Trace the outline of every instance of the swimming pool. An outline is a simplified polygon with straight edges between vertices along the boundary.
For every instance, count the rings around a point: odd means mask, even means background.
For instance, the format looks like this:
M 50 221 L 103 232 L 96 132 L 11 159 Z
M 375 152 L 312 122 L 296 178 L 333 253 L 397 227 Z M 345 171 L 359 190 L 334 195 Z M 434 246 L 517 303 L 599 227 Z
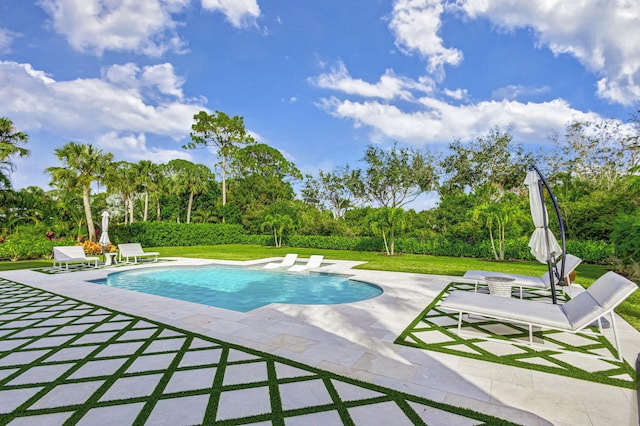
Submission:
M 382 289 L 374 285 L 349 279 L 343 275 L 315 273 L 292 273 L 222 265 L 206 265 L 208 266 L 186 267 L 176 266 L 125 271 L 109 274 L 106 279 L 93 281 L 99 284 L 151 294 L 243 312 L 248 312 L 254 309 L 273 303 L 304 304 L 333 304 L 348 303 L 365 300 L 382 294 Z

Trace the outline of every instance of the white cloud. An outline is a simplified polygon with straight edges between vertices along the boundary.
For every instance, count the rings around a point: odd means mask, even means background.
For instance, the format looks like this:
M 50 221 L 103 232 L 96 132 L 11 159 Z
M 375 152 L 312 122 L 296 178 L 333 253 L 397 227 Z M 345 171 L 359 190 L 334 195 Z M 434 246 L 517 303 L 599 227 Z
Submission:
M 121 51 L 131 51 L 157 57 L 169 50 L 182 51 L 185 45 L 176 32 L 177 23 L 172 19 L 172 14 L 181 11 L 189 4 L 191 0 L 39 0 L 39 5 L 51 16 L 53 29 L 64 36 L 72 47 L 79 51 L 91 52 L 100 55 L 106 50 Z
M 255 26 L 257 18 L 260 16 L 260 9 L 256 0 L 202 0 L 202 7 L 207 10 L 218 11 L 224 14 L 226 18 L 234 27 L 241 28 L 245 28 Z
M 379 98 L 387 100 L 391 100 L 397 98 L 405 100 L 409 100 L 413 99 L 413 95 L 412 90 L 424 93 L 429 93 L 433 91 L 433 83 L 429 78 L 424 78 L 419 81 L 415 81 L 402 76 L 396 76 L 392 70 L 387 70 L 378 83 L 372 84 L 359 79 L 355 79 L 351 77 L 343 62 L 339 62 L 330 72 L 309 79 L 309 82 L 321 88 L 336 90 L 348 94 L 371 98 Z
M 89 138 L 109 131 L 137 133 L 143 132 L 166 136 L 177 140 L 187 136 L 195 113 L 204 109 L 202 102 L 176 100 L 175 96 L 179 86 L 170 84 L 165 81 L 180 81 L 177 76 L 170 77 L 171 67 L 160 65 L 162 78 L 157 78 L 152 71 L 157 67 L 145 67 L 142 71 L 131 65 L 110 67 L 102 78 L 78 79 L 67 81 L 57 81 L 42 71 L 34 70 L 30 65 L 13 62 L 0 62 L 0 106 L 0 110 L 15 121 L 22 123 L 26 130 L 43 128 L 54 133 L 71 135 L 75 138 Z
M 467 89 L 457 89 L 453 90 L 449 89 L 443 89 L 443 94 L 451 98 L 459 101 L 468 99 L 469 95 Z
M 522 96 L 533 96 L 548 93 L 550 89 L 548 86 L 546 86 L 535 88 L 531 88 L 520 85 L 509 85 L 504 87 L 498 88 L 492 91 L 492 98 L 498 100 L 506 99 L 510 100 L 514 100 Z
M 173 66 L 169 63 L 165 63 L 157 65 L 144 67 L 141 76 L 141 80 L 145 86 L 157 88 L 160 93 L 167 95 L 171 95 L 181 99 L 183 95 L 181 87 L 184 82 L 184 80 L 175 74 Z
M 176 75 L 172 64 L 168 63 L 142 67 L 142 69 L 133 63 L 129 63 L 122 65 L 112 65 L 102 70 L 103 78 L 115 86 L 125 89 L 132 89 L 143 92 L 155 98 L 154 92 L 160 95 L 165 95 L 174 96 L 179 99 L 183 98 L 182 86 L 184 83 L 184 79 Z
M 366 126 L 372 130 L 373 140 L 391 139 L 403 141 L 419 146 L 423 146 L 436 143 L 448 143 L 456 139 L 471 139 L 495 126 L 506 129 L 513 124 L 513 134 L 516 139 L 524 143 L 544 143 L 549 141 L 540 139 L 541 135 L 546 135 L 563 128 L 571 120 L 592 120 L 598 118 L 595 114 L 578 111 L 571 108 L 564 100 L 557 100 L 541 103 L 524 103 L 513 101 L 485 101 L 467 105 L 452 105 L 434 98 L 425 97 L 419 100 L 424 108 L 415 112 L 405 112 L 395 106 L 381 103 L 377 101 L 356 102 L 334 98 L 323 99 L 322 105 L 325 110 L 334 116 L 353 120 L 357 127 Z
M 397 0 L 394 5 L 391 19 L 389 26 L 396 38 L 395 45 L 407 54 L 417 51 L 420 55 L 428 60 L 428 71 L 441 78 L 444 72 L 443 67 L 447 65 L 458 65 L 462 60 L 463 56 L 461 52 L 454 48 L 446 48 L 439 34 L 441 23 L 441 16 L 444 10 L 441 0 Z
M 505 0 L 457 0 L 457 7 L 472 18 L 483 18 L 489 20 L 497 26 L 505 29 L 528 28 L 535 30 L 539 45 L 546 46 L 555 54 L 568 54 L 573 56 L 587 69 L 593 72 L 601 78 L 598 83 L 598 96 L 625 105 L 631 105 L 640 99 L 640 2 L 634 0 L 582 1 L 578 2 L 551 0 L 521 1 Z
M 158 164 L 166 163 L 171 160 L 177 158 L 193 161 L 192 157 L 187 151 L 165 149 L 157 147 L 147 147 L 146 142 L 146 137 L 144 133 L 135 134 L 131 133 L 108 132 L 96 138 L 96 144 L 107 152 L 111 152 L 119 159 L 135 162 L 142 160 L 149 160 Z
M 18 36 L 18 34 L 9 30 L 4 28 L 0 28 L 0 54 L 11 53 L 11 45 L 14 38 Z

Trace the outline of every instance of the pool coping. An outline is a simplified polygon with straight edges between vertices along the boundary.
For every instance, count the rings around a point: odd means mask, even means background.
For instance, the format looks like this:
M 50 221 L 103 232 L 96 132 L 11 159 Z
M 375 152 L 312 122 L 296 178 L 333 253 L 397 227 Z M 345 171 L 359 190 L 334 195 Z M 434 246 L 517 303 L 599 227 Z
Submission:
M 380 286 L 386 292 L 376 298 L 344 305 L 290 305 L 272 304 L 249 312 L 243 313 L 88 283 L 87 280 L 102 278 L 112 271 L 107 268 L 47 276 L 37 272 L 24 270 L 2 272 L 0 276 L 25 284 L 117 310 L 148 318 L 218 339 L 259 350 L 340 374 L 430 399 L 474 410 L 523 424 L 595 424 L 614 421 L 619 424 L 637 424 L 636 391 L 599 384 L 593 384 L 550 374 L 497 365 L 488 366 L 485 362 L 401 346 L 393 343 L 408 324 L 453 280 L 460 281 L 459 277 L 387 272 L 353 269 L 359 262 L 327 260 L 317 271 L 346 274 L 353 278 Z M 639 333 L 620 319 L 619 324 L 625 359 L 634 359 L 640 351 Z M 280 259 L 271 258 L 245 262 L 195 259 L 173 258 L 174 265 L 220 264 L 254 266 Z M 160 266 L 153 262 L 131 267 L 142 268 Z M 120 266 L 118 272 L 130 267 Z

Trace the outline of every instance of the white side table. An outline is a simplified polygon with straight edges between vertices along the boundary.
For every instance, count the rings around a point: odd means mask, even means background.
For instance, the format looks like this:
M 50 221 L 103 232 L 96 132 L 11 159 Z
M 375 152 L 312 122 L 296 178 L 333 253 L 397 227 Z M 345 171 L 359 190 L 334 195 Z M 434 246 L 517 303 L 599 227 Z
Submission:
M 515 279 L 506 277 L 496 276 L 486 276 L 485 280 L 489 288 L 489 294 L 501 297 L 511 297 L 512 289 L 513 284 L 514 286 Z
M 105 260 L 105 265 L 108 266 L 113 264 L 117 264 L 117 262 L 116 257 L 118 253 L 116 252 L 106 252 L 105 254 L 104 252 Z

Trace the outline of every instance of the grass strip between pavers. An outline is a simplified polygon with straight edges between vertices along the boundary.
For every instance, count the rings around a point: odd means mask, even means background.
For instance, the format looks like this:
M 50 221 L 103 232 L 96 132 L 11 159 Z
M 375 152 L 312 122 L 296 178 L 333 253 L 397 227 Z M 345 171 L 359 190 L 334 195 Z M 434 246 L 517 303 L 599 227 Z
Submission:
M 35 391 L 10 413 L 0 414 L 0 426 L 16 420 L 38 419 L 34 416 L 55 414 L 68 415 L 64 424 L 75 424 L 94 409 L 142 405 L 131 424 L 143 424 L 149 420 L 156 406 L 176 398 L 208 397 L 203 424 L 246 424 L 258 421 L 268 421 L 282 426 L 287 418 L 310 413 L 337 412 L 343 424 L 354 425 L 348 409 L 382 403 L 395 403 L 413 424 L 426 424 L 410 403 L 443 411 L 476 420 L 481 424 L 509 425 L 514 423 L 492 416 L 343 376 L 278 356 L 219 340 L 155 321 L 110 309 L 0 278 L 0 393 L 23 390 Z M 221 396 L 226 392 L 259 390 L 264 387 L 268 389 L 270 412 L 214 421 L 221 406 Z M 310 407 L 283 408 L 280 386 L 310 383 L 314 381 L 325 386 L 331 401 Z M 215 373 L 210 386 L 179 391 L 165 392 L 175 374 L 204 371 L 215 367 Z M 117 381 L 154 379 L 160 376 L 150 393 L 121 398 L 103 399 L 106 393 L 114 389 Z M 266 378 L 247 383 L 225 383 L 225 376 L 230 368 L 262 366 L 266 365 Z M 49 396 L 55 397 L 72 386 L 90 388 L 87 398 L 51 407 L 32 408 Z M 64 372 L 49 380 L 9 384 L 35 368 L 59 368 Z M 334 385 L 340 382 L 370 391 L 372 395 L 344 400 Z M 148 370 L 131 370 L 142 358 L 158 360 L 171 358 L 171 363 Z M 195 356 L 206 353 L 209 358 L 211 351 L 219 354 L 219 358 L 191 365 L 181 363 L 188 355 Z M 301 373 L 278 377 L 277 365 L 285 366 Z M 6 360 L 13 355 L 28 355 L 33 359 L 12 364 Z M 103 373 L 94 372 L 94 366 L 99 369 L 99 365 L 113 364 L 114 368 Z M 64 358 L 74 350 L 83 350 L 87 353 L 77 358 Z
M 617 351 L 605 336 L 595 332 L 596 327 L 590 327 L 589 332 L 567 333 L 554 330 L 534 330 L 534 339 L 548 345 L 548 350 L 534 340 L 534 346 L 528 345 L 528 330 L 525 326 L 503 322 L 493 319 L 475 316 L 471 319 L 463 317 L 462 327 L 463 331 L 462 335 L 458 335 L 458 313 L 439 309 L 439 304 L 452 291 L 474 291 L 473 285 L 462 283 L 450 283 L 395 340 L 396 344 L 517 367 L 536 370 L 583 380 L 626 388 L 635 389 L 636 375 L 634 368 L 625 361 L 616 361 Z M 497 344 L 512 344 L 516 353 L 508 354 L 494 353 L 480 346 L 492 341 L 501 341 Z M 541 304 L 546 302 L 540 299 L 551 299 L 547 292 L 531 291 L 525 293 L 525 299 L 539 299 Z M 592 363 L 589 357 L 599 357 L 603 367 L 597 371 L 586 365 Z M 584 343 L 578 344 L 562 340 L 571 334 L 576 336 Z M 570 363 L 560 358 L 567 354 L 579 353 L 581 358 L 574 356 Z M 441 338 L 429 341 L 430 334 Z M 469 329 L 473 332 L 475 336 L 469 336 Z M 581 362 L 585 363 L 585 368 L 579 367 Z M 496 332 L 499 326 L 502 332 Z M 517 339 L 525 340 L 520 343 Z

